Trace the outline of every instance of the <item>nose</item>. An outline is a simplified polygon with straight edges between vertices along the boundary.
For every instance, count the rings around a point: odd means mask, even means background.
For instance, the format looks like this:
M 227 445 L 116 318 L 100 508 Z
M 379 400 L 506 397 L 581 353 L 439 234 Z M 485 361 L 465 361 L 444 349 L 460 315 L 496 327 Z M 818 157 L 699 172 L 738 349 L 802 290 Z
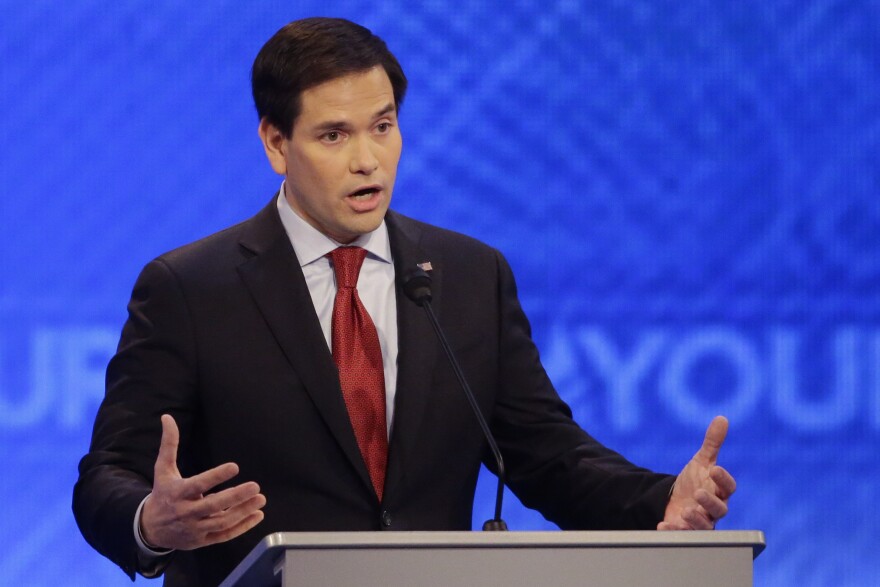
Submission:
M 368 139 L 361 138 L 351 141 L 351 147 L 350 172 L 357 174 L 370 175 L 379 167 L 379 161 L 373 150 L 376 146 Z

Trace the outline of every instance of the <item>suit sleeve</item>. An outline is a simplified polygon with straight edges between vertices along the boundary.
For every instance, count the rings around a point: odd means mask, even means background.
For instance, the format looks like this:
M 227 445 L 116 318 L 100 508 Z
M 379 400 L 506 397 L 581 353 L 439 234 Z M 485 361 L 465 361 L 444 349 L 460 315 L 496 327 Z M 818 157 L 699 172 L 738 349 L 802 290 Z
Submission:
M 180 427 L 182 442 L 191 423 L 196 384 L 196 352 L 190 317 L 182 290 L 171 269 L 160 259 L 146 265 L 135 284 L 117 352 L 108 365 L 105 397 L 97 414 L 89 451 L 79 464 L 79 478 L 73 491 L 73 511 L 81 531 L 87 542 L 118 565 L 133 579 L 135 572 L 148 570 L 139 568 L 138 549 L 132 530 L 133 519 L 140 503 L 152 489 L 153 469 L 161 437 L 160 415 L 168 413 L 175 417 Z
M 498 277 L 499 321 L 498 388 L 492 419 L 492 428 L 503 456 L 508 474 L 508 484 L 526 506 L 538 510 L 549 520 L 566 529 L 654 529 L 663 516 L 674 477 L 655 473 L 635 465 L 591 437 L 573 420 L 570 408 L 559 397 L 541 364 L 538 352 L 531 338 L 530 326 L 517 298 L 515 281 L 507 262 L 496 252 Z M 487 466 L 495 468 L 487 459 Z

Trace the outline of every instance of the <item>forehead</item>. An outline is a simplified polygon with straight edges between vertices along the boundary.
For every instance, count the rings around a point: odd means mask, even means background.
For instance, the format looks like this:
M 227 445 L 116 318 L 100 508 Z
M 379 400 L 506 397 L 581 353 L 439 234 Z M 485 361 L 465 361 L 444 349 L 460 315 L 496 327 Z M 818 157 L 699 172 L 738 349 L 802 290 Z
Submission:
M 320 123 L 327 119 L 336 119 L 353 120 L 371 116 L 382 110 L 389 104 L 394 105 L 393 87 L 383 67 L 377 66 L 368 70 L 341 76 L 304 90 L 301 95 L 301 108 L 297 123 L 301 122 L 307 124 Z

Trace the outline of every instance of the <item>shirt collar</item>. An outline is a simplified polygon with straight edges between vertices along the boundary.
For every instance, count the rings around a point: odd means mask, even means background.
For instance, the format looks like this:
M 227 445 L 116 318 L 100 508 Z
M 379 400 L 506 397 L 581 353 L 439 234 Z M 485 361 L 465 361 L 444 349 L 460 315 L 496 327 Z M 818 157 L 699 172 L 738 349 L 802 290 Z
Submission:
M 300 263 L 303 267 L 321 259 L 335 249 L 341 246 L 347 246 L 337 242 L 315 228 L 303 219 L 290 205 L 285 196 L 285 185 L 283 181 L 276 204 L 281 221 Z M 361 235 L 348 246 L 358 246 L 367 250 L 368 255 L 387 263 L 392 263 L 389 239 L 386 225 L 384 219 L 374 231 Z

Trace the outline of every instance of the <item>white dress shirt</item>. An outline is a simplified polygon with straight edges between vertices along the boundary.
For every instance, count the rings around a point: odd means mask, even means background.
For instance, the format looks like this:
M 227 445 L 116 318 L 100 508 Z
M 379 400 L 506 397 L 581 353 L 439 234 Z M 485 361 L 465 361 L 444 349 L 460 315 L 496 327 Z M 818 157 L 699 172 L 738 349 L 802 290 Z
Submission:
M 349 245 L 367 249 L 367 254 L 360 272 L 357 285 L 358 294 L 377 330 L 383 361 L 386 395 L 386 423 L 389 436 L 393 420 L 394 397 L 396 388 L 398 345 L 397 314 L 395 291 L 395 275 L 387 229 L 384 221 L 372 232 L 360 236 Z M 331 339 L 332 313 L 337 289 L 334 271 L 327 254 L 342 245 L 314 228 L 295 212 L 284 197 L 284 184 L 277 203 L 280 218 L 301 266 L 328 348 L 332 348 Z

